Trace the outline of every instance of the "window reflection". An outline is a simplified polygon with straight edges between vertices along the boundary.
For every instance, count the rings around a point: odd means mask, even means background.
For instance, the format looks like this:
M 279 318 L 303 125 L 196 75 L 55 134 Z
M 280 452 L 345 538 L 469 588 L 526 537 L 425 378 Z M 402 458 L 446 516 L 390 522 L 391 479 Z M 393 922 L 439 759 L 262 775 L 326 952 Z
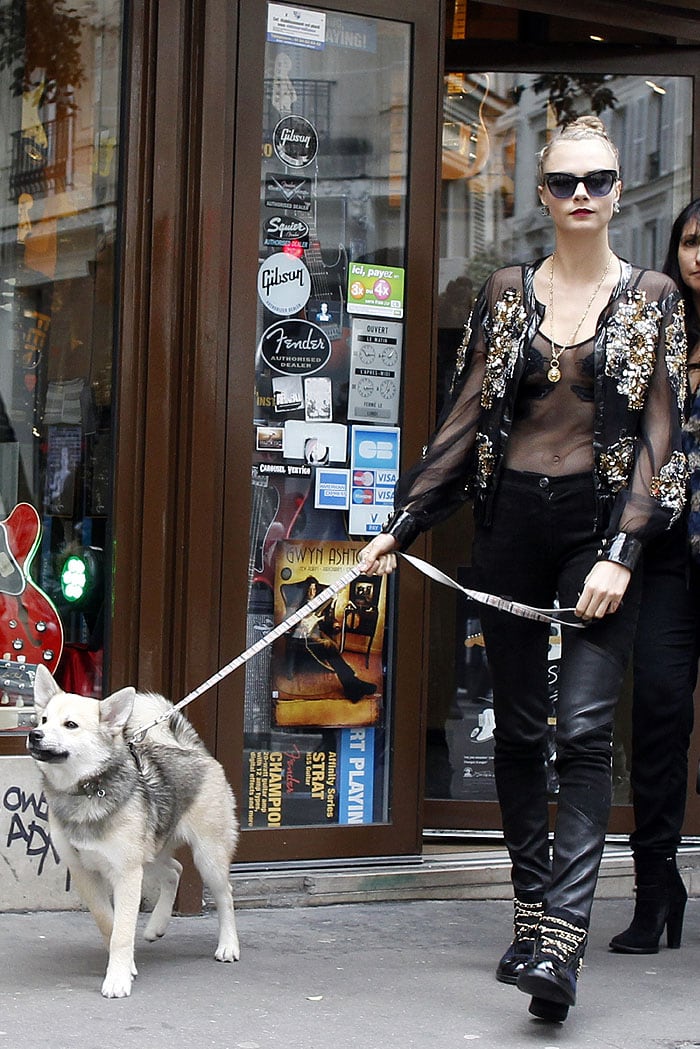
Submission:
M 443 99 L 441 256 L 439 280 L 438 413 L 446 395 L 463 326 L 482 283 L 495 267 L 544 256 L 552 249 L 551 220 L 541 214 L 533 177 L 535 156 L 556 126 L 577 114 L 599 112 L 620 150 L 623 191 L 620 211 L 610 227 L 611 245 L 619 256 L 660 270 L 674 215 L 691 199 L 692 84 L 690 78 L 519 73 L 464 72 L 446 76 Z M 458 606 L 451 594 L 432 594 L 430 692 L 427 773 L 427 797 L 472 800 L 494 799 L 492 726 L 485 652 L 479 645 L 478 610 Z M 469 509 L 439 526 L 432 552 L 440 568 L 457 578 L 468 571 L 453 552 L 465 549 L 464 534 L 472 528 Z M 617 709 L 614 779 L 616 804 L 629 801 L 628 765 L 630 688 L 626 688 Z M 556 700 L 557 645 L 550 649 L 550 687 Z
M 43 661 L 66 687 L 100 696 L 103 669 L 105 597 L 104 555 L 109 533 L 111 468 L 112 380 L 121 9 L 116 0 L 28 1 L 7 8 L 0 24 L 0 119 L 6 130 L 0 155 L 0 516 L 4 520 L 3 551 L 29 580 L 22 595 L 5 592 L 0 563 L 0 651 L 6 687 L 0 698 L 0 730 L 15 730 L 33 665 Z M 43 595 L 41 614 L 29 607 L 29 589 Z

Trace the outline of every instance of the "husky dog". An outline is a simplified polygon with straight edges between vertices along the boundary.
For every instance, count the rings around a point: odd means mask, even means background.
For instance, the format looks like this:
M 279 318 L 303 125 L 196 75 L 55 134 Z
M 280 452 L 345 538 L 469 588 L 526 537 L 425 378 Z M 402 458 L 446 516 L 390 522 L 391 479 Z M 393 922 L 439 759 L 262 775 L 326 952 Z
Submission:
M 179 712 L 148 731 L 143 742 L 128 746 L 131 735 L 173 706 L 160 695 L 138 693 L 127 687 L 101 701 L 63 692 L 45 667 L 37 666 L 34 698 L 40 724 L 29 733 L 27 747 L 42 772 L 53 844 L 69 868 L 76 889 L 93 916 L 110 952 L 101 994 L 110 999 L 129 996 L 135 974 L 134 941 L 145 869 L 158 885 L 159 896 L 144 932 L 145 940 L 154 941 L 166 932 L 183 866 L 171 855 L 176 846 L 186 843 L 191 847 L 195 864 L 214 897 L 219 917 L 219 937 L 215 959 L 228 962 L 239 959 L 239 947 L 228 871 L 238 835 L 233 795 L 220 764 L 211 756 L 190 723 Z

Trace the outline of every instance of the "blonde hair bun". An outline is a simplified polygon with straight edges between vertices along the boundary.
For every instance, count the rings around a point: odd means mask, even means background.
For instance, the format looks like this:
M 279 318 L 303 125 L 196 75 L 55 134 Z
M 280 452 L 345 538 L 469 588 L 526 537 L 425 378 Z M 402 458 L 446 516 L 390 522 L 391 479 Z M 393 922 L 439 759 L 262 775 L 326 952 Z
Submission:
M 569 132 L 576 132 L 586 129 L 607 139 L 609 138 L 606 126 L 602 120 L 597 116 L 593 114 L 588 114 L 576 118 L 563 127 L 561 133 L 561 137 L 573 137 Z
M 615 166 L 619 173 L 620 163 L 619 151 L 610 138 L 605 124 L 597 115 L 587 114 L 576 118 L 557 130 L 537 155 L 538 163 L 537 167 L 538 181 L 542 183 L 544 172 L 544 164 L 551 149 L 559 142 L 587 140 L 596 140 L 604 142 L 609 149 L 614 160 Z

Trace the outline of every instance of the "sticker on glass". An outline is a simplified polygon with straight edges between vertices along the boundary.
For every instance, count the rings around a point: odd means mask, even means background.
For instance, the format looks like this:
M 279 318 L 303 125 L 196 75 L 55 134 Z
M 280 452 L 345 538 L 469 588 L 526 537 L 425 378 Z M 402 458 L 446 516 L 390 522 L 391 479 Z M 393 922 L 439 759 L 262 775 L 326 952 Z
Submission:
M 274 215 L 267 220 L 264 226 L 264 244 L 267 246 L 284 247 L 291 244 L 298 244 L 301 249 L 308 249 L 310 243 L 309 239 L 310 233 L 308 224 L 295 216 Z
M 326 13 L 286 4 L 270 3 L 268 7 L 267 32 L 267 41 L 320 50 L 325 46 Z
M 330 358 L 332 350 L 331 343 L 325 331 L 313 323 L 302 319 L 295 319 L 275 322 L 264 331 L 258 347 L 260 354 L 267 365 L 274 371 L 289 375 L 309 375 L 319 371 L 325 366 Z
M 265 191 L 265 207 L 272 207 L 297 212 L 309 212 L 311 208 L 311 181 L 308 177 L 302 176 L 275 174 L 270 174 L 266 176 Z
M 257 282 L 259 298 L 270 312 L 284 316 L 291 316 L 297 313 L 307 304 L 311 291 L 311 281 L 309 271 L 303 261 L 284 252 L 277 252 L 265 259 L 259 269 Z
M 301 168 L 306 166 L 314 160 L 318 151 L 318 135 L 312 124 L 306 118 L 291 114 L 282 118 L 274 128 L 272 136 L 272 144 L 275 153 L 283 163 L 289 166 Z

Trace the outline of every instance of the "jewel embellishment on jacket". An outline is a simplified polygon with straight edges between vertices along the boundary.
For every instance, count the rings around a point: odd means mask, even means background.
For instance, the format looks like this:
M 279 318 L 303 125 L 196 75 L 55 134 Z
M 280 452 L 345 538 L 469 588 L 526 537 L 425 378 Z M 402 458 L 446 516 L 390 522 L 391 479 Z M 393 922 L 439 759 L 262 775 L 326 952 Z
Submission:
M 685 321 L 685 303 L 681 298 L 677 304 L 671 320 L 666 329 L 665 340 L 666 351 L 665 360 L 671 384 L 677 398 L 679 409 L 684 413 L 686 405 L 687 343 Z
M 477 452 L 477 466 L 476 481 L 480 488 L 485 488 L 494 470 L 496 459 L 492 443 L 486 434 L 477 432 L 475 440 Z
M 600 457 L 600 465 L 602 474 L 610 488 L 614 493 L 627 486 L 634 459 L 634 442 L 632 438 L 626 437 L 612 445 Z
M 468 350 L 472 332 L 472 321 L 473 311 L 470 311 L 469 315 L 464 327 L 463 337 L 456 354 L 455 367 L 450 388 L 450 394 L 454 394 L 455 389 L 465 367 Z
M 627 296 L 627 302 L 622 304 L 616 314 L 609 321 L 605 370 L 606 375 L 616 380 L 618 393 L 627 397 L 629 410 L 640 410 L 644 407 L 648 385 L 655 365 L 655 349 L 659 335 L 661 311 L 656 303 L 647 303 L 645 290 L 629 290 Z
M 652 477 L 650 484 L 650 495 L 658 501 L 664 508 L 672 510 L 671 524 L 680 518 L 685 502 L 689 475 L 686 456 L 681 451 L 674 451 L 670 460 L 661 469 L 658 476 Z
M 488 344 L 488 351 L 481 395 L 481 403 L 484 408 L 491 408 L 495 397 L 503 397 L 507 380 L 512 376 L 520 347 L 524 337 L 527 315 L 522 303 L 521 295 L 515 288 L 509 288 L 495 304 L 493 310 L 493 319 L 488 326 L 486 333 Z

